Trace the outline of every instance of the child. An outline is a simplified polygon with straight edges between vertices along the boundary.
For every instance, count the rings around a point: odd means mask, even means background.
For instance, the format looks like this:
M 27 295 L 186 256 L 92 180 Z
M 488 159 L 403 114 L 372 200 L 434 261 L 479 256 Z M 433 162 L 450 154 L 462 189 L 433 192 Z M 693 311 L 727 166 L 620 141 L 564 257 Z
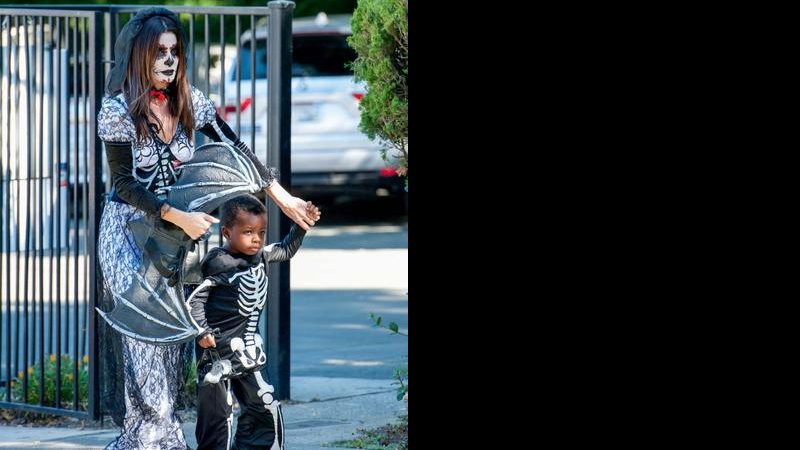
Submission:
M 285 261 L 291 258 L 301 245 L 306 231 L 294 225 L 283 241 L 265 246 L 267 223 L 266 207 L 255 197 L 247 193 L 230 200 L 221 207 L 221 225 L 226 244 L 209 252 L 201 263 L 203 281 L 187 300 L 192 316 L 202 330 L 195 348 L 198 361 L 198 396 L 196 436 L 199 450 L 235 448 L 239 449 L 282 450 L 284 442 L 283 420 L 279 402 L 271 396 L 275 389 L 268 384 L 261 372 L 267 360 L 257 328 L 261 313 L 266 304 L 269 263 Z M 231 391 L 236 396 L 241 407 L 235 438 L 235 446 L 231 448 L 232 403 Z M 316 215 L 319 210 L 308 201 L 307 212 Z

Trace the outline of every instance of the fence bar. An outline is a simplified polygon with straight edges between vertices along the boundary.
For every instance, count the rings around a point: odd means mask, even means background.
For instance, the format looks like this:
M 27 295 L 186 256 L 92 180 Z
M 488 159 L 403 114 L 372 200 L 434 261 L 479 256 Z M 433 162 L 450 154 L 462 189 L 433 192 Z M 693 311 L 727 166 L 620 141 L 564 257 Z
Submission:
M 236 74 L 236 99 L 235 103 L 236 125 L 236 132 L 237 136 L 241 136 L 241 109 L 240 105 L 242 104 L 241 97 L 241 54 L 239 50 L 241 47 L 240 37 L 241 33 L 240 24 L 240 15 L 235 15 L 235 44 L 237 49 L 236 66 L 235 70 Z M 222 75 L 223 81 L 225 77 L 224 66 L 223 68 Z M 251 94 L 252 97 L 255 93 L 254 91 Z
M 189 48 L 190 54 L 191 70 L 189 70 L 189 78 L 190 84 L 195 85 L 196 81 L 196 73 L 197 67 L 195 55 L 195 38 L 194 27 L 195 15 L 190 13 L 189 30 Z
M 7 136 L 6 131 L 11 129 L 3 126 L 7 116 L 4 112 L 3 106 L 7 97 L 3 95 L 5 88 L 7 78 L 6 65 L 2 65 L 3 70 L 2 81 L 0 81 L 0 153 L 2 150 L 2 143 Z M 0 282 L 3 272 L 3 254 L 11 252 L 4 245 L 4 233 L 9 227 L 5 225 L 5 220 L 2 220 L 3 214 L 0 210 Z M 3 328 L 3 309 L 2 305 L 4 298 L 8 299 L 10 294 L 3 295 L 3 290 L 5 285 L 0 284 L 0 346 L 4 341 L 3 332 L 6 331 L 8 336 L 5 341 L 10 341 L 11 331 L 9 327 Z M 5 377 L 6 383 L 6 396 L 0 399 L 10 400 L 10 374 L 7 368 Z M 0 198 L 7 199 L 6 189 L 4 183 L 0 182 Z M 2 177 L 6 164 L 5 160 L 0 155 L 0 177 Z M 8 16 L 4 18 L 0 15 L 0 23 L 6 23 Z M 6 317 L 10 317 L 11 311 L 8 307 L 8 313 Z M 6 48 L 10 50 L 10 38 Z M 0 58 L 2 58 L 2 46 L 0 46 Z M 2 42 L 2 36 L 0 36 L 0 42 Z
M 11 111 L 11 58 L 11 26 L 6 28 L 6 57 L 6 63 L 3 69 L 3 78 L 6 82 L 6 91 L 9 95 L 5 102 L 7 106 L 4 125 L 9 134 L 6 139 L 5 158 L 7 162 L 5 174 L 8 186 L 3 197 L 10 200 L 5 202 L 6 219 L 10 224 L 5 229 L 5 244 L 4 248 L 6 260 L 6 295 L 6 310 L 8 314 L 6 318 L 6 327 L 8 334 L 6 341 L 6 400 L 11 401 L 11 340 L 15 333 L 11 333 L 11 214 Z M 11 16 L 6 16 L 6 20 L 11 23 Z
M 284 0 L 269 1 L 270 13 L 269 17 L 267 62 L 268 76 L 268 127 L 267 131 L 268 151 L 267 161 L 270 166 L 277 167 L 281 176 L 281 185 L 287 189 L 291 189 L 290 135 L 291 64 L 292 14 L 295 4 Z M 271 282 L 268 287 L 268 301 L 267 352 L 272 363 L 268 365 L 268 377 L 275 386 L 275 398 L 279 400 L 290 399 L 290 306 L 289 261 L 273 265 L 270 273 Z M 290 226 L 290 219 L 280 211 L 274 202 L 269 202 L 269 217 L 279 219 L 268 221 L 268 242 L 276 242 L 288 233 Z
M 257 43 L 256 34 L 256 25 L 255 16 L 251 14 L 250 19 L 251 38 L 250 43 L 250 63 L 251 99 L 252 103 L 250 109 L 250 123 L 252 128 L 251 135 L 251 142 L 250 147 L 254 154 L 258 156 L 257 150 L 255 145 L 256 125 L 255 113 L 257 105 L 256 86 L 256 70 L 255 72 Z
M 54 260 L 53 256 L 54 248 L 54 226 L 55 216 L 53 215 L 54 207 L 51 206 L 51 214 L 47 226 L 49 249 L 48 255 L 49 271 L 49 290 L 48 288 L 49 300 L 48 329 L 50 332 L 50 337 L 48 340 L 48 354 L 57 354 L 55 345 L 54 322 L 54 295 L 53 290 L 55 283 L 53 282 L 54 272 Z M 49 164 L 48 171 L 50 175 L 50 179 L 48 184 L 49 190 L 49 198 L 52 205 L 55 200 L 57 186 L 54 168 L 53 149 L 55 132 L 56 130 L 55 124 L 56 122 L 53 117 L 54 105 L 52 101 L 48 101 L 48 111 L 47 124 L 42 123 L 42 128 L 47 127 L 49 136 L 47 150 L 47 157 Z M 49 51 L 50 57 L 45 72 L 47 75 L 45 82 L 50 88 L 50 98 L 57 98 L 52 96 L 57 84 L 54 80 L 54 62 L 53 60 L 55 52 L 52 45 L 55 39 L 53 35 L 53 17 L 48 17 L 47 28 L 50 33 L 50 47 Z M 44 265 L 44 259 L 42 261 Z
M 20 247 L 21 241 L 19 229 L 19 224 L 17 224 L 17 233 L 15 234 L 16 264 L 16 308 L 15 321 L 17 333 L 16 345 L 14 346 L 15 354 L 15 373 L 19 371 L 20 363 L 20 345 L 19 343 L 21 310 L 20 306 L 22 300 L 20 295 L 21 283 L 21 272 L 19 269 L 21 266 L 21 254 Z M 20 206 L 20 187 L 21 183 L 20 172 L 20 154 L 15 154 L 15 170 L 14 175 L 16 178 L 16 217 L 19 218 L 21 213 Z M 20 83 L 18 72 L 20 65 L 20 43 L 18 39 L 15 65 L 17 69 L 13 78 L 14 82 L 13 91 L 15 92 L 19 89 Z M 27 392 L 27 377 L 23 370 L 22 378 L 23 390 L 23 394 Z M 14 16 L 14 29 L 19 31 L 19 16 Z M 18 130 L 14 140 L 17 145 L 20 138 Z M 9 184 L 13 179 L 9 178 Z M 17 109 L 19 105 L 15 105 Z
M 205 92 L 208 93 L 210 92 L 210 63 L 211 59 L 210 54 L 210 39 L 209 18 L 207 14 L 204 17 L 204 40 L 206 52 L 206 70 L 205 77 L 206 87 Z
M 104 33 L 102 15 L 99 11 L 95 13 L 92 19 L 89 53 L 90 57 L 89 82 L 91 87 L 88 118 L 92 118 L 88 122 L 89 133 L 91 137 L 89 141 L 89 167 L 93 169 L 88 183 L 90 200 L 88 204 L 88 213 L 92 220 L 87 223 L 88 230 L 86 247 L 88 255 L 96 255 L 96 243 L 99 236 L 99 226 L 102 214 L 100 199 L 105 190 L 105 185 L 102 181 L 102 145 L 96 130 L 96 122 L 95 118 L 101 107 L 104 79 L 96 74 L 100 73 L 98 64 L 102 50 L 101 40 Z M 86 303 L 89 309 L 88 324 L 89 348 L 89 376 L 88 383 L 89 387 L 88 396 L 89 416 L 96 420 L 100 417 L 99 348 L 97 340 L 97 317 L 95 307 L 99 305 L 99 300 L 101 293 L 101 280 L 98 276 L 97 257 L 86 258 L 89 263 L 88 275 L 89 279 L 89 295 Z
M 226 104 L 225 87 L 225 19 L 224 15 L 220 15 L 220 25 L 219 29 L 220 41 L 220 81 L 219 85 L 220 95 L 220 104 L 224 115 L 224 109 Z M 210 59 L 209 61 L 209 67 L 210 65 Z
M 4 408 L 25 411 L 44 414 L 49 414 L 72 417 L 83 418 L 87 418 L 87 413 L 83 411 L 77 411 L 61 408 L 34 405 L 12 402 L 0 401 L 0 408 Z
M 24 173 L 27 179 L 26 186 L 26 209 L 24 255 L 24 267 L 21 272 L 23 277 L 24 329 L 23 382 L 23 402 L 27 403 L 29 395 L 28 389 L 29 385 L 28 373 L 30 350 L 30 316 L 28 306 L 28 270 L 30 259 L 30 240 L 31 232 L 29 228 L 30 206 L 29 196 L 31 191 L 30 169 L 32 165 L 31 152 L 26 152 L 27 160 Z M 23 17 L 22 32 L 25 42 L 26 92 L 27 118 L 28 124 L 33 123 L 33 109 L 31 105 L 32 101 L 30 97 L 32 72 L 30 61 L 31 55 L 27 17 Z M 32 148 L 32 131 L 29 127 L 26 134 L 27 148 Z M 21 171 L 17 176 L 21 182 Z
M 38 201 L 38 228 L 34 235 L 39 244 L 39 257 L 34 259 L 34 282 L 38 275 L 39 283 L 38 295 L 39 299 L 39 371 L 40 375 L 39 392 L 39 404 L 44 405 L 45 382 L 40 382 L 45 379 L 45 357 L 44 334 L 44 280 L 43 263 L 44 259 L 43 218 L 43 212 L 44 173 L 43 169 L 44 151 L 44 126 L 43 115 L 44 105 L 43 101 L 44 95 L 44 77 L 43 42 L 44 38 L 42 17 L 38 16 L 37 21 L 38 38 L 36 44 L 37 61 L 35 74 L 38 80 L 38 92 L 39 96 L 37 129 L 38 135 L 37 155 L 39 164 L 37 181 Z
M 88 18 L 80 18 L 84 28 L 81 32 L 81 88 L 80 105 L 77 115 L 78 121 L 77 126 L 80 131 L 82 110 L 86 122 L 81 137 L 87 151 L 78 154 L 82 159 L 78 178 L 83 177 L 85 182 L 80 190 L 81 202 L 82 224 L 84 240 L 83 251 L 81 249 L 79 238 L 78 254 L 85 254 L 88 243 L 86 239 L 88 231 L 88 196 L 89 170 L 88 166 L 89 154 L 92 150 L 89 146 L 90 137 L 88 123 L 96 121 L 89 119 L 87 108 L 88 87 L 87 82 L 88 69 L 87 45 L 88 23 Z M 82 292 L 84 300 L 82 316 L 83 322 L 83 329 L 87 328 L 88 304 L 88 283 L 84 283 Z M 78 358 L 86 354 L 87 332 L 78 333 L 80 344 L 76 354 Z M 88 267 L 88 260 L 84 257 L 84 270 Z M 75 363 L 76 372 L 79 364 Z
M 73 210 L 73 220 L 75 224 L 76 231 L 73 236 L 72 247 L 74 254 L 71 264 L 73 271 L 72 282 L 73 294 L 72 298 L 73 304 L 73 353 L 73 393 L 78 393 L 78 378 L 77 363 L 79 359 L 78 351 L 79 347 L 79 330 L 78 277 L 79 234 L 76 230 L 79 226 L 78 199 L 78 191 L 77 186 L 80 175 L 79 156 L 79 150 L 80 132 L 77 119 L 74 125 L 75 144 L 74 167 L 76 182 L 72 192 Z M 78 33 L 80 22 L 76 16 L 73 31 L 73 56 L 74 60 L 73 69 L 73 102 L 75 115 L 79 115 L 79 100 L 80 96 L 79 85 L 79 56 L 78 52 L 79 46 Z M 77 395 L 73 395 L 74 399 L 72 409 L 77 411 Z
M 55 274 L 55 283 L 56 297 L 55 302 L 56 324 L 55 328 L 56 368 L 56 389 L 55 408 L 61 408 L 61 360 L 62 350 L 61 335 L 62 331 L 61 300 L 61 199 L 61 135 L 60 130 L 62 121 L 61 117 L 62 71 L 66 70 L 61 64 L 61 18 L 56 18 L 55 43 L 55 71 L 59 81 L 55 83 L 54 110 L 54 132 L 55 160 L 56 168 L 53 178 L 57 180 L 56 191 L 54 195 L 56 231 L 55 242 L 56 253 Z

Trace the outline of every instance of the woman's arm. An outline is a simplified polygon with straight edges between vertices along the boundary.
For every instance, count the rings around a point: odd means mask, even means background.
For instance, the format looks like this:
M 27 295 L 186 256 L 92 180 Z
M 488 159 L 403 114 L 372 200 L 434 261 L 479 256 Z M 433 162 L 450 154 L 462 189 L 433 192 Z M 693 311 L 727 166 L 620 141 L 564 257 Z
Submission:
M 306 231 L 320 218 L 319 208 L 307 209 L 307 202 L 300 198 L 292 195 L 282 187 L 275 177 L 274 170 L 266 168 L 245 143 L 241 141 L 235 133 L 217 113 L 216 118 L 197 130 L 216 142 L 225 142 L 239 149 L 252 161 L 265 183 L 265 191 L 288 217 Z
M 270 170 L 262 163 L 245 143 L 241 141 L 234 131 L 230 127 L 217 113 L 213 119 L 197 130 L 215 142 L 223 142 L 228 144 L 237 148 L 252 161 L 264 182 L 267 187 L 275 180 L 274 170 Z
M 188 235 L 194 240 L 197 240 L 207 232 L 211 225 L 219 222 L 219 220 L 203 212 L 198 211 L 192 212 L 186 212 L 172 206 L 165 202 L 160 211 L 160 217 L 165 220 L 170 222 L 178 226 Z
M 116 191 L 118 196 L 131 205 L 148 213 L 153 215 L 157 215 L 164 202 L 156 197 L 156 195 L 147 189 L 138 181 L 133 177 L 132 146 L 130 142 L 105 142 L 106 153 L 113 185 Z
M 319 220 L 321 215 L 319 208 L 312 205 L 309 208 L 309 203 L 298 197 L 292 195 L 281 186 L 276 179 L 270 186 L 265 189 L 266 193 L 270 196 L 285 214 L 302 228 L 306 231 Z

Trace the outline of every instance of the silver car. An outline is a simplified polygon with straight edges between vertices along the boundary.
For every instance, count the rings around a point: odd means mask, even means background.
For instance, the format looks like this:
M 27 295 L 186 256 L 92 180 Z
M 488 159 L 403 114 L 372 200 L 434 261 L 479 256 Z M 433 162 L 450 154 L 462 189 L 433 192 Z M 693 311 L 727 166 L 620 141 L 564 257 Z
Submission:
M 402 179 L 396 175 L 395 168 L 381 158 L 378 144 L 369 140 L 358 128 L 360 117 L 358 104 L 365 91 L 364 85 L 355 82 L 349 65 L 357 56 L 347 43 L 347 37 L 351 34 L 350 15 L 328 15 L 320 12 L 316 17 L 293 20 L 293 58 L 291 90 L 291 146 L 292 192 L 305 198 L 340 197 L 401 197 L 405 195 Z M 220 109 L 221 114 L 235 131 L 240 120 L 240 138 L 249 145 L 255 132 L 255 150 L 258 155 L 264 155 L 266 146 L 267 86 L 267 30 L 265 24 L 259 23 L 255 33 L 255 91 L 258 101 L 252 102 L 251 60 L 253 33 L 249 30 L 241 35 L 241 50 L 225 75 L 225 107 Z M 241 81 L 239 102 L 237 102 L 237 76 Z M 252 119 L 254 103 L 255 107 L 255 126 Z

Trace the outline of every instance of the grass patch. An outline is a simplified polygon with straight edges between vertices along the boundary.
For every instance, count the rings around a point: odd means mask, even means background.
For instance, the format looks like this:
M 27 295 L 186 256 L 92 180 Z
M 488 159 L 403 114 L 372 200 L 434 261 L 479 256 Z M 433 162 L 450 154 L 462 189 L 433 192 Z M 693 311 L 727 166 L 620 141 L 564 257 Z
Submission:
M 358 429 L 356 438 L 348 440 L 337 441 L 330 444 L 330 446 L 370 450 L 408 450 L 408 415 L 402 415 L 399 422 L 395 424 L 390 424 L 370 430 Z

